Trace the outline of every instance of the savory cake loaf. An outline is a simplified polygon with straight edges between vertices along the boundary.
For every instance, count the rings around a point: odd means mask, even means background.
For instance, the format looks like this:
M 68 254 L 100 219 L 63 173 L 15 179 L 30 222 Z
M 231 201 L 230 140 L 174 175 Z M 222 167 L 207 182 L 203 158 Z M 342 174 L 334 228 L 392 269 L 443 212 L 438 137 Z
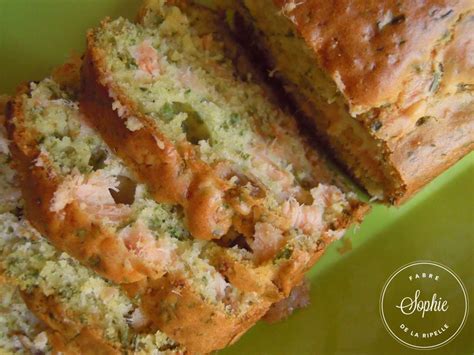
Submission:
M 474 2 L 467 0 L 444 0 L 416 2 L 387 0 L 376 2 L 339 0 L 334 2 L 318 0 L 241 0 L 233 26 L 237 32 L 251 32 L 252 40 L 266 57 L 271 74 L 281 81 L 284 87 L 306 118 L 313 122 L 318 135 L 328 143 L 334 154 L 373 197 L 393 203 L 401 203 L 435 177 L 473 149 L 474 135 L 474 102 L 473 98 L 474 78 L 474 65 L 472 60 L 474 24 Z
M 192 6 L 175 7 L 152 3 L 141 16 L 142 24 L 133 24 L 123 19 L 104 22 L 101 28 L 89 35 L 89 51 L 83 64 L 80 105 L 77 101 L 79 61 L 65 65 L 47 79 L 21 86 L 7 109 L 7 124 L 15 166 L 19 173 L 27 220 L 57 249 L 58 255 L 77 267 L 71 274 L 93 270 L 105 279 L 95 276 L 123 293 L 139 310 L 143 319 L 139 331 L 150 333 L 161 330 L 191 353 L 205 353 L 222 348 L 233 342 L 268 311 L 270 305 L 288 296 L 332 240 L 342 235 L 349 224 L 360 220 L 367 209 L 320 155 L 311 149 L 298 134 L 293 119 L 275 106 L 263 90 L 240 73 L 226 55 L 236 49 L 224 41 L 216 41 L 218 16 L 207 10 Z M 111 91 L 99 82 L 98 68 L 106 68 L 93 62 L 93 51 L 110 53 L 112 62 L 118 58 L 118 68 L 133 59 L 134 46 L 142 46 L 145 52 L 156 53 L 150 41 L 154 38 L 156 46 L 176 46 L 175 64 L 166 66 L 169 77 L 160 74 L 159 80 L 146 71 L 135 76 L 137 69 L 107 75 L 107 85 L 115 88 Z M 67 327 L 47 314 L 50 307 L 75 319 L 82 311 L 62 311 L 64 300 L 46 299 L 43 291 L 29 293 L 30 307 L 53 329 Z M 103 342 L 104 325 L 93 329 L 74 325 L 72 335 L 65 329 L 56 332 L 66 335 L 65 344 L 75 339 L 84 347 L 83 341 Z M 146 91 L 151 104 L 160 106 L 155 124 L 136 107 Z M 99 40 L 122 43 L 125 52 L 119 55 L 102 43 L 90 46 Z M 117 89 L 135 85 L 145 88 L 122 93 L 122 100 L 137 101 L 129 105 L 118 100 Z M 210 41 L 207 55 L 202 60 L 192 47 Z M 180 69 L 192 76 L 180 84 L 174 80 Z M 117 339 L 111 339 L 110 350 L 119 349 Z M 191 62 L 178 62 L 188 55 Z M 180 36 L 170 35 L 179 30 Z M 130 58 L 121 59 L 127 52 Z
M 62 72 L 60 77 L 23 86 L 11 104 L 8 114 L 8 123 L 15 166 L 19 169 L 27 217 L 54 245 L 101 275 L 115 282 L 124 284 L 129 296 L 140 299 L 142 311 L 147 315 L 149 328 L 163 330 L 190 351 L 205 352 L 224 347 L 264 315 L 272 303 L 286 297 L 333 239 L 344 232 L 345 227 L 364 213 L 366 206 L 356 200 L 353 194 L 345 195 L 336 186 L 320 184 L 311 190 L 316 202 L 308 206 L 299 206 L 296 201 L 288 201 L 288 209 L 300 208 L 312 218 L 320 218 L 318 229 L 310 232 L 293 229 L 275 246 L 275 230 L 269 225 L 258 225 L 256 231 L 260 238 L 250 248 L 237 233 L 229 234 L 218 242 L 195 240 L 186 229 L 180 205 L 159 204 L 152 200 L 145 186 L 137 183 L 133 175 L 88 126 L 74 101 L 76 84 L 72 81 L 64 82 Z M 77 66 L 69 64 L 61 71 L 74 71 Z M 295 219 L 307 218 L 296 213 Z M 220 336 L 208 336 L 217 332 Z M 197 326 L 202 332 L 195 332 Z

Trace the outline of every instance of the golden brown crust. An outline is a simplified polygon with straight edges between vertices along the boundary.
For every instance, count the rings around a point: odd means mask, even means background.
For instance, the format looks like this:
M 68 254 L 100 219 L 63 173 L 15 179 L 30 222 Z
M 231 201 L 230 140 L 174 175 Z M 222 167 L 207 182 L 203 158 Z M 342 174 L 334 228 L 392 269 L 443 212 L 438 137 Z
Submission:
M 246 263 L 241 262 L 224 250 L 224 251 L 214 253 L 212 256 L 211 262 L 216 265 L 217 270 L 228 279 L 230 283 L 243 292 L 255 292 L 262 296 L 265 300 L 274 301 L 278 301 L 282 297 L 281 293 L 273 281 L 275 271 L 273 267 L 257 267 L 253 265 L 253 261 Z
M 352 2 L 341 0 L 332 3 L 316 0 L 299 1 L 274 0 L 276 10 L 288 19 L 314 55 L 314 65 L 322 69 L 342 92 L 344 99 L 329 103 L 320 95 L 307 96 L 298 87 L 298 83 L 289 82 L 284 73 L 279 76 L 308 121 L 314 122 L 317 135 L 332 149 L 332 153 L 353 177 L 375 196 L 391 203 L 400 204 L 474 148 L 474 131 L 472 127 L 474 70 L 469 54 L 474 48 L 471 34 L 474 30 L 474 4 L 469 1 L 424 1 L 414 4 L 408 1 Z M 271 65 L 276 65 L 265 37 L 259 39 Z M 368 150 L 362 147 L 364 142 L 373 147 Z
M 310 285 L 308 280 L 304 279 L 301 283 L 293 288 L 288 297 L 272 305 L 269 310 L 262 319 L 267 322 L 271 324 L 276 322 L 281 321 L 287 318 L 297 309 L 307 307 L 310 303 Z
M 406 194 L 396 203 L 401 203 L 410 197 L 425 185 L 474 149 L 474 103 L 457 108 L 455 100 L 438 103 L 438 110 L 434 109 L 432 112 L 442 111 L 442 114 L 435 115 L 422 125 L 394 144 L 392 159 L 393 164 L 400 170 L 407 187 Z M 441 120 L 433 118 L 445 115 Z
M 343 0 L 332 2 L 317 0 L 298 1 L 292 0 L 273 0 L 278 8 L 295 23 L 296 27 L 308 44 L 313 49 L 319 65 L 326 70 L 333 79 L 339 77 L 341 83 L 340 87 L 353 109 L 359 106 L 366 108 L 378 107 L 384 104 L 397 102 L 405 89 L 410 85 L 406 83 L 420 78 L 413 78 L 413 65 L 431 60 L 432 51 L 438 41 L 449 28 L 455 24 L 463 13 L 472 8 L 472 1 L 466 0 L 405 1 L 389 0 L 369 2 L 362 0 L 353 1 Z
M 202 297 L 189 283 L 185 278 L 178 275 L 167 275 L 163 278 L 150 282 L 144 290 L 141 296 L 142 308 L 151 322 L 151 329 L 159 329 L 166 333 L 169 337 L 181 344 L 191 353 L 201 354 L 224 348 L 234 342 L 243 333 L 258 321 L 267 312 L 271 302 L 262 300 L 257 304 L 249 305 L 249 309 L 237 316 L 226 312 L 219 306 L 203 301 Z M 241 307 L 241 303 L 234 306 Z
M 48 167 L 48 160 L 44 158 L 45 163 L 40 166 L 36 163 L 39 153 L 35 138 L 35 133 L 25 127 L 22 103 L 23 97 L 28 91 L 28 85 L 20 87 L 16 97 L 10 104 L 7 114 L 7 128 L 11 142 L 10 147 L 15 167 L 19 174 L 22 193 L 25 203 L 25 213 L 28 219 L 39 232 L 48 238 L 55 247 L 66 252 L 101 275 L 115 282 L 133 282 L 144 278 L 151 273 L 140 259 L 128 250 L 122 240 L 110 232 L 92 216 L 82 211 L 78 203 L 74 202 L 68 205 L 61 213 L 52 211 L 51 207 L 55 192 L 61 183 L 61 179 Z
M 28 292 L 24 291 L 20 292 L 25 303 L 32 312 L 50 328 L 49 334 L 49 338 L 52 343 L 55 352 L 63 352 L 66 354 L 80 354 L 97 355 L 102 354 L 106 355 L 121 354 L 120 348 L 120 344 L 112 344 L 106 341 L 104 337 L 103 330 L 85 325 L 78 321 L 81 318 L 65 310 L 61 304 L 54 296 L 46 296 L 40 289 L 36 288 Z
M 217 267 L 229 280 L 232 284 L 244 291 L 257 292 L 264 297 L 257 304 L 251 305 L 248 310 L 240 316 L 232 316 L 226 313 L 219 307 L 203 302 L 201 297 L 189 284 L 187 280 L 176 275 L 167 275 L 161 279 L 155 280 L 141 287 L 130 285 L 129 292 L 131 296 L 141 293 L 141 301 L 144 310 L 151 322 L 152 329 L 158 329 L 162 330 L 175 340 L 186 347 L 192 353 L 205 353 L 222 348 L 234 342 L 249 328 L 264 315 L 272 304 L 288 296 L 295 285 L 301 283 L 304 275 L 323 254 L 329 244 L 334 241 L 334 237 L 325 234 L 317 241 L 315 249 L 305 252 L 298 250 L 285 262 L 266 274 L 265 268 L 251 267 L 238 262 L 224 254 L 217 254 Z M 340 218 L 335 224 L 336 230 L 342 230 L 352 223 L 359 223 L 370 207 L 360 202 L 353 202 L 351 206 L 351 214 Z M 215 337 L 210 337 L 209 334 L 219 334 Z

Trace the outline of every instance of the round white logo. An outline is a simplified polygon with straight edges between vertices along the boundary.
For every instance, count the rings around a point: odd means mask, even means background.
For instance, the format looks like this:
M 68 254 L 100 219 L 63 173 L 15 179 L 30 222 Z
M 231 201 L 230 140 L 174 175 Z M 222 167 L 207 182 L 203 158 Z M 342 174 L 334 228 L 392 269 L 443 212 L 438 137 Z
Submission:
M 469 311 L 469 303 L 467 291 L 461 279 L 450 269 L 442 264 L 431 261 L 416 261 L 403 266 L 394 272 L 389 278 L 383 287 L 380 298 L 380 314 L 385 327 L 392 337 L 405 346 L 415 349 L 424 350 L 434 349 L 444 346 L 456 337 L 461 331 L 467 319 Z

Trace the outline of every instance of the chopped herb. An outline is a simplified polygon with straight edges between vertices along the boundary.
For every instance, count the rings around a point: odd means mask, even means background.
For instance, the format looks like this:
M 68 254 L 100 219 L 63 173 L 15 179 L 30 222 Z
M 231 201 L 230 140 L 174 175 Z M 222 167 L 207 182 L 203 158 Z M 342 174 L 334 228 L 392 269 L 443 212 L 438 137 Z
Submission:
M 231 125 L 235 126 L 241 119 L 240 115 L 239 115 L 236 113 L 232 113 L 230 117 L 230 121 Z
M 437 8 L 430 10 L 429 15 L 431 17 L 432 17 L 440 10 Z
M 450 40 L 452 37 L 452 32 L 448 30 L 446 30 L 440 40 L 442 42 Z
M 416 73 L 418 74 L 422 72 L 423 68 L 421 64 L 414 64 L 413 67 Z
M 87 232 L 85 229 L 81 228 L 75 231 L 75 235 L 79 238 L 83 239 L 86 236 Z
M 184 231 L 176 227 L 170 227 L 168 230 L 169 233 L 171 237 L 180 240 L 184 240 L 186 239 L 186 235 Z
M 445 13 L 441 15 L 439 19 L 443 19 L 447 17 L 454 12 L 453 11 L 451 8 L 450 10 Z
M 289 260 L 293 253 L 293 249 L 289 248 L 291 247 L 286 247 L 277 254 L 276 258 L 277 260 L 282 259 L 284 259 Z
M 430 116 L 422 116 L 424 117 L 420 117 L 416 122 L 416 126 L 420 126 L 427 122 L 430 119 L 434 117 Z
M 95 267 L 96 268 L 100 265 L 101 261 L 101 257 L 98 255 L 93 255 L 88 259 L 88 263 L 91 267 Z
M 240 156 L 245 160 L 248 160 L 250 158 L 250 154 L 242 152 L 240 152 Z
M 231 29 L 234 30 L 235 30 L 235 11 L 233 10 L 228 9 L 225 14 L 226 16 L 226 22 Z
M 441 63 L 440 63 L 438 67 L 438 70 L 434 73 L 432 83 L 430 84 L 429 91 L 432 93 L 436 93 L 438 90 L 440 85 L 443 72 L 443 67 Z
M 372 131 L 377 132 L 375 131 L 381 130 L 379 129 L 383 126 L 382 123 L 378 120 L 374 120 L 374 121 L 371 125 L 371 127 Z
M 474 89 L 474 84 L 460 83 L 457 85 L 458 91 L 458 92 L 467 91 L 473 91 Z
M 160 111 L 161 117 L 168 121 L 170 121 L 175 117 L 176 113 L 173 104 L 166 102 L 162 107 Z
M 401 15 L 396 16 L 393 18 L 392 19 L 389 24 L 392 25 L 397 25 L 405 21 L 406 18 L 405 15 L 401 14 Z

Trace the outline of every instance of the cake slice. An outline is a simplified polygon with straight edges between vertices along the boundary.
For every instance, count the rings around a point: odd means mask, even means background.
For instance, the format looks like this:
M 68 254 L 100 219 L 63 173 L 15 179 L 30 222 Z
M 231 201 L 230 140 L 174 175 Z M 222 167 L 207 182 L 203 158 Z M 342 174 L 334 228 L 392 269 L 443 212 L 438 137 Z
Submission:
M 267 60 L 267 68 L 281 83 L 309 123 L 313 123 L 317 135 L 328 143 L 334 155 L 374 198 L 393 203 L 401 203 L 435 177 L 472 150 L 474 146 L 474 101 L 473 97 L 474 77 L 474 66 L 472 62 L 474 22 L 473 1 L 438 1 L 434 2 L 386 1 L 373 2 L 340 0 L 335 2 L 316 0 L 241 0 L 237 11 L 240 16 L 227 16 L 234 20 L 235 32 L 247 33 L 245 41 L 252 44 Z
M 288 295 L 292 287 L 300 282 L 304 272 L 312 265 L 335 235 L 341 235 L 348 224 L 361 218 L 367 208 L 352 193 L 348 193 L 342 179 L 331 170 L 322 156 L 313 150 L 298 134 L 294 120 L 273 103 L 271 93 L 252 81 L 248 63 L 236 44 L 225 30 L 219 15 L 207 9 L 183 2 L 176 6 L 150 1 L 145 4 L 138 25 L 123 19 L 107 21 L 88 34 L 88 47 L 82 71 L 81 109 L 104 139 L 150 188 L 152 195 L 159 201 L 170 201 L 182 207 L 186 225 L 193 238 L 216 240 L 217 244 L 229 247 L 226 251 L 213 254 L 220 264 L 219 268 L 232 283 L 245 290 L 275 294 L 274 284 L 278 289 L 277 299 Z

